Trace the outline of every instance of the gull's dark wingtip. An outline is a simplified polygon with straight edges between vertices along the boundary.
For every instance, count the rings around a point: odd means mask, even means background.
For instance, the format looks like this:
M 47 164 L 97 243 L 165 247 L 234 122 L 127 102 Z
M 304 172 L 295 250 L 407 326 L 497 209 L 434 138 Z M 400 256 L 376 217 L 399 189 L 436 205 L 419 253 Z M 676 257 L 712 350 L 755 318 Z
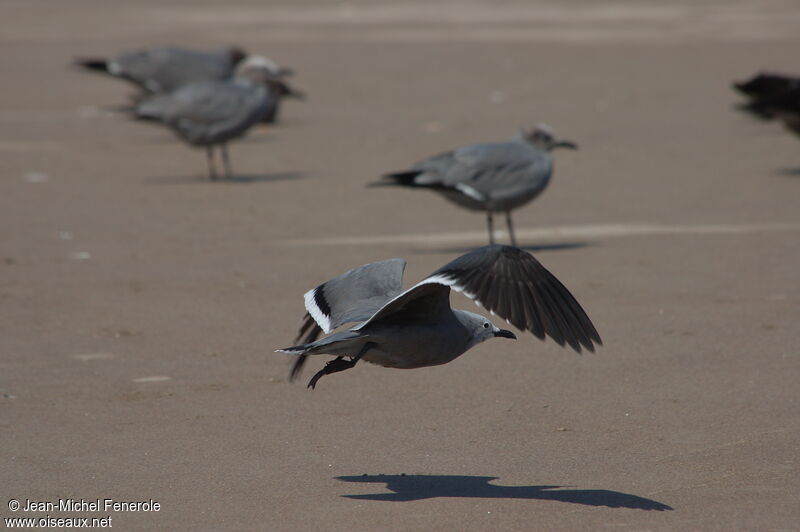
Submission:
M 598 345 L 603 345 L 599 335 L 587 314 L 568 289 L 529 252 L 518 247 L 501 244 L 490 244 L 471 251 L 440 268 L 432 276 L 442 276 L 450 280 L 452 289 L 463 292 L 482 306 L 503 318 L 522 331 L 529 331 L 536 337 L 542 340 L 549 336 L 555 343 L 562 347 L 568 346 L 579 354 L 585 349 L 593 353 Z
M 303 321 L 295 339 L 295 345 L 303 345 L 312 343 L 318 339 L 323 331 L 307 311 L 303 318 Z M 291 383 L 300 375 L 307 359 L 307 355 L 299 355 L 294 362 L 290 371 L 289 380 Z

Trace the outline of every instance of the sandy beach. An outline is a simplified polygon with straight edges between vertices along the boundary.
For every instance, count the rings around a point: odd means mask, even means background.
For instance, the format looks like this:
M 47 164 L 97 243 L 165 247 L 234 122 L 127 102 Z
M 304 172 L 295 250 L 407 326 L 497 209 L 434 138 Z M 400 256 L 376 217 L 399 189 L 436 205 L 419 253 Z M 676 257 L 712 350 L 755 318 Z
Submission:
M 773 122 L 761 122 L 738 112 L 730 83 L 764 69 L 800 74 L 800 4 L 787 0 L 724 2 L 381 2 L 141 2 L 6 0 L 1 4 L 0 213 L 0 518 L 105 518 L 117 530 L 424 531 L 484 530 L 599 531 L 800 531 L 800 139 Z M 514 213 L 519 239 L 579 299 L 605 340 L 602 349 L 581 355 L 523 333 L 517 341 L 489 341 L 444 366 L 404 371 L 363 364 L 323 379 L 313 392 L 304 385 L 328 358 L 314 357 L 297 383 L 287 381 L 292 359 L 273 350 L 290 345 L 302 320 L 303 292 L 355 266 L 392 257 L 405 257 L 407 287 L 464 252 L 486 243 L 485 220 L 426 191 L 365 187 L 384 174 L 459 145 L 505 139 L 541 121 L 581 147 L 556 153 L 554 178 L 543 195 Z M 208 49 L 237 44 L 290 66 L 307 102 L 287 101 L 275 127 L 260 126 L 231 147 L 235 179 L 208 181 L 203 153 L 182 143 L 169 130 L 137 122 L 106 110 L 127 100 L 129 85 L 70 68 L 70 60 L 163 43 Z M 476 310 L 467 297 L 453 293 L 453 307 Z M 120 509 L 113 502 L 150 503 Z

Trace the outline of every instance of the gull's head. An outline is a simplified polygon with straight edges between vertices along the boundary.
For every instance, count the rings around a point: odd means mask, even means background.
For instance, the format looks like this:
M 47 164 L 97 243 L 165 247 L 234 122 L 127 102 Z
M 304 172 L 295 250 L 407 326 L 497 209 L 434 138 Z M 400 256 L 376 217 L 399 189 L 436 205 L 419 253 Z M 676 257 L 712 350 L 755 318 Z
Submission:
M 253 83 L 262 85 L 268 88 L 272 91 L 273 95 L 279 98 L 286 97 L 296 98 L 301 100 L 305 99 L 305 94 L 301 91 L 289 85 L 281 76 L 277 75 L 268 67 L 258 62 L 251 62 L 249 58 L 239 66 L 236 71 L 236 77 L 242 79 L 246 79 Z
M 499 328 L 482 315 L 460 310 L 454 310 L 454 313 L 459 321 L 467 330 L 470 334 L 467 349 L 492 338 L 498 337 L 516 339 L 516 335 L 511 331 Z
M 524 140 L 537 147 L 546 151 L 549 151 L 555 148 L 562 148 L 577 149 L 577 143 L 559 138 L 551 127 L 544 123 L 540 123 L 532 128 L 524 128 L 520 130 L 520 135 Z
M 287 76 L 291 71 L 279 65 L 274 61 L 267 57 L 259 55 L 246 55 L 236 63 L 237 66 L 235 75 L 241 75 L 241 72 L 252 69 L 262 69 L 271 75 L 277 77 Z
M 305 101 L 306 97 L 304 92 L 296 88 L 291 86 L 280 78 L 268 78 L 263 81 L 278 97 L 285 97 L 294 98 Z

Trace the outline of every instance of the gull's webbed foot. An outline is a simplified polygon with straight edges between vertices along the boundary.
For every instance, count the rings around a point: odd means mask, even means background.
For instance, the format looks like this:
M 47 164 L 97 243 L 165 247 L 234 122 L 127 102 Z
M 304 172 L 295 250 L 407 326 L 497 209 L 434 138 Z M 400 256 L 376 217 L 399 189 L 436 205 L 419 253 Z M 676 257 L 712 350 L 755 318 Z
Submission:
M 326 363 L 322 370 L 318 372 L 313 376 L 308 385 L 308 388 L 314 389 L 317 382 L 322 376 L 346 370 L 354 367 L 358 359 L 354 358 L 350 360 L 345 360 L 341 355 L 335 359 Z

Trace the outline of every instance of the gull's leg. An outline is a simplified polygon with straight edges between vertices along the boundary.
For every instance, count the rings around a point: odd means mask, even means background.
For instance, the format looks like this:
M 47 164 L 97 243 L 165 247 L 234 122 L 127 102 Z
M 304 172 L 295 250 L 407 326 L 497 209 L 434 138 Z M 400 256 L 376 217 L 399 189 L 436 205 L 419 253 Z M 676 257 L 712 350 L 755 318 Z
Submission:
M 226 143 L 223 143 L 221 146 L 222 157 L 225 174 L 225 178 L 229 179 L 232 177 L 231 172 L 231 168 L 229 156 Z
M 207 162 L 208 166 L 209 176 L 211 180 L 216 180 L 217 178 L 216 168 L 215 168 L 213 152 L 213 146 L 210 145 L 206 147 Z
M 308 385 L 309 388 L 314 389 L 317 382 L 322 376 L 346 370 L 354 367 L 359 360 L 373 347 L 377 345 L 372 342 L 367 342 L 362 348 L 360 352 L 354 357 L 349 360 L 345 360 L 343 356 L 339 356 L 335 359 L 329 362 L 318 372 L 314 376 L 310 381 Z
M 510 241 L 512 246 L 517 246 L 512 223 L 511 212 L 510 210 L 506 212 L 506 221 L 510 237 Z
M 487 223 L 489 235 L 489 243 L 490 245 L 495 243 L 494 240 L 493 217 L 492 211 L 487 211 Z

